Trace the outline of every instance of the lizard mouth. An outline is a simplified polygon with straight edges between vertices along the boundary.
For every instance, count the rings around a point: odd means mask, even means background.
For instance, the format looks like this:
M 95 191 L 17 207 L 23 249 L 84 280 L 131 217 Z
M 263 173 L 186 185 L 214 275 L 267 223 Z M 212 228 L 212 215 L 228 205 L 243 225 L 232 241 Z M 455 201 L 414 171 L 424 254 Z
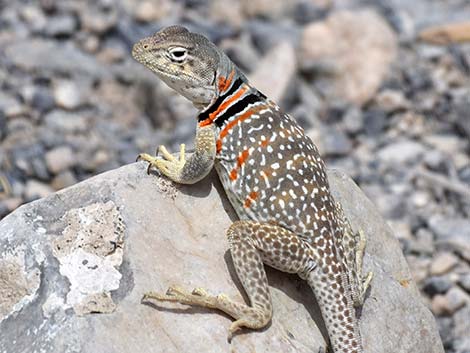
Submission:
M 161 64 L 156 57 L 152 53 L 145 49 L 141 43 L 134 44 L 132 51 L 132 55 L 134 59 L 145 66 L 153 72 L 163 79 L 169 79 L 174 81 L 178 81 L 183 80 L 191 83 L 197 85 L 201 83 L 198 79 L 182 71 L 177 71 L 167 65 Z
M 202 83 L 198 79 L 193 76 L 191 76 L 182 71 L 177 71 L 173 69 L 167 65 L 161 64 L 149 53 L 142 52 L 138 53 L 134 53 L 134 50 L 132 54 L 134 59 L 145 66 L 164 80 L 166 81 L 169 79 L 174 83 L 173 81 L 181 81 L 183 80 L 196 86 Z

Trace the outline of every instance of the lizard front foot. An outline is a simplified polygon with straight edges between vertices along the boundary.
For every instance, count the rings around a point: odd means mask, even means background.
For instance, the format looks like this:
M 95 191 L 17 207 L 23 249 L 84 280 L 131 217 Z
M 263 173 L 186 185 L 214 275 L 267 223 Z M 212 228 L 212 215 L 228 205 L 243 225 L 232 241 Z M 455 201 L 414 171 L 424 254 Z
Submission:
M 181 143 L 180 147 L 179 158 L 176 158 L 162 145 L 158 147 L 157 154 L 155 157 L 145 153 L 139 154 L 137 161 L 141 160 L 145 161 L 149 163 L 147 171 L 148 175 L 153 167 L 154 168 L 167 177 L 174 181 L 178 181 L 182 170 L 186 162 L 185 155 L 185 145 Z M 157 157 L 159 152 L 161 154 L 162 158 Z

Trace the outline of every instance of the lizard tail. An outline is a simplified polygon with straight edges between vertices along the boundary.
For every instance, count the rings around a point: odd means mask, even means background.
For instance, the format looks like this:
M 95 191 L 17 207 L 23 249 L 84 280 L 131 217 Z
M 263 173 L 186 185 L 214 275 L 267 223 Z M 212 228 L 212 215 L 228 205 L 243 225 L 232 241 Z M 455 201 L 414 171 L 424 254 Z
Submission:
M 318 266 L 309 273 L 306 279 L 312 289 L 319 304 L 328 333 L 333 353 L 363 353 L 363 349 L 361 337 L 351 294 L 351 289 L 348 283 L 346 273 L 344 267 L 340 264 L 333 264 L 326 267 L 322 267 Z

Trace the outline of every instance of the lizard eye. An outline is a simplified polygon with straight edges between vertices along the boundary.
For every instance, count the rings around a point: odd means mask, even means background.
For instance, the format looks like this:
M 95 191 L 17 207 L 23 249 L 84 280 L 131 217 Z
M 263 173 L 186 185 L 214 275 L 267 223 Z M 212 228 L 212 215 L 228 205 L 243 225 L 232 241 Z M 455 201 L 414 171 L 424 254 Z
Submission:
M 187 49 L 180 47 L 174 47 L 169 50 L 170 58 L 170 59 L 177 62 L 183 62 L 187 55 Z

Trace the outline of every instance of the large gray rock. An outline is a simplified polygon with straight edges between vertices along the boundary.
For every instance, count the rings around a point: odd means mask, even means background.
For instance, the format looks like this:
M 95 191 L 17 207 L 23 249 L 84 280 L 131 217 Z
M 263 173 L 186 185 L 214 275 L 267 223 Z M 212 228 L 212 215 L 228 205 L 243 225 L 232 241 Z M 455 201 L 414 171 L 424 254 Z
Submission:
M 223 292 L 239 300 L 244 299 L 229 255 L 224 232 L 235 217 L 216 178 L 212 176 L 197 185 L 175 187 L 170 181 L 145 174 L 146 167 L 144 163 L 126 166 L 101 175 L 40 200 L 21 207 L 0 222 L 0 352 L 43 352 L 193 352 L 318 352 L 325 344 L 325 330 L 310 288 L 295 276 L 268 269 L 274 305 L 274 317 L 270 326 L 262 331 L 246 331 L 235 337 L 230 345 L 227 341 L 228 317 L 205 309 L 166 305 L 159 307 L 140 304 L 142 294 L 149 290 L 165 291 L 170 284 L 178 284 L 189 289 L 201 285 L 214 293 Z M 366 352 L 398 353 L 405 352 L 439 353 L 443 351 L 432 315 L 423 304 L 393 233 L 371 203 L 350 179 L 338 172 L 331 171 L 329 175 L 334 194 L 342 203 L 355 228 L 363 228 L 368 238 L 365 259 L 365 271 L 373 270 L 375 274 L 370 293 L 362 310 L 361 327 Z
M 93 76 L 100 76 L 108 71 L 94 59 L 90 55 L 86 54 L 73 45 L 60 46 L 57 41 L 46 39 L 26 39 L 28 40 L 15 41 L 7 44 L 5 50 L 5 55 L 17 66 L 27 71 L 42 70 L 61 72 L 65 73 L 69 72 L 80 73 L 84 73 Z

